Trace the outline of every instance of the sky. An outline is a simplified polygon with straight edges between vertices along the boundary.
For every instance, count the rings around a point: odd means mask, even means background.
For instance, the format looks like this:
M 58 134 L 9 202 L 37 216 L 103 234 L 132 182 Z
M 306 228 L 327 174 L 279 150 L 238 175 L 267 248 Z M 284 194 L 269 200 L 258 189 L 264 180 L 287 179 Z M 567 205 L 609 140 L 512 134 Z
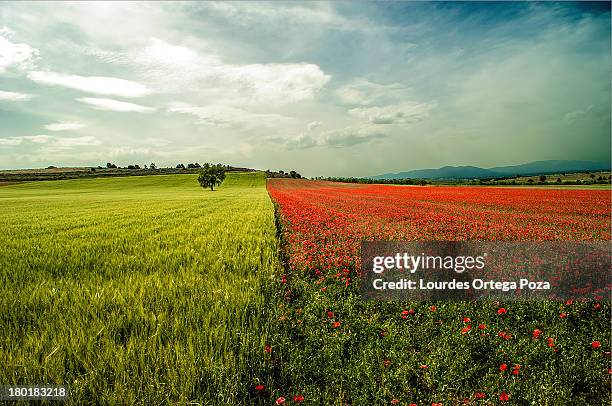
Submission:
M 261 169 L 297 171 L 306 176 L 364 176 L 449 165 L 501 166 L 548 159 L 578 159 L 606 162 L 611 161 L 610 57 L 610 3 L 360 2 L 202 2 L 101 3 L 1 2 L 0 7 L 0 169 L 57 166 L 98 166 L 110 161 L 122 166 L 155 162 L 160 167 L 192 162 L 218 162 Z

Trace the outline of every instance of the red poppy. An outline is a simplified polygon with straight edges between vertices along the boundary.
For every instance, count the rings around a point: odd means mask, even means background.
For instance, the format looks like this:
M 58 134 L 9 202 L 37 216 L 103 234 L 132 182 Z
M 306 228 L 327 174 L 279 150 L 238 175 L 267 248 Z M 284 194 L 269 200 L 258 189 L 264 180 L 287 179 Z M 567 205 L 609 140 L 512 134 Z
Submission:
M 573 304 L 573 300 L 570 299 L 566 301 L 565 304 L 568 305 L 568 306 Z
M 484 324 L 479 324 L 478 328 L 481 330 L 482 330 L 486 329 L 486 325 Z
M 482 392 L 476 392 L 474 395 L 475 398 L 478 399 L 484 399 L 486 396 L 486 394 Z
M 461 334 L 465 334 L 469 332 L 471 329 L 471 325 L 469 325 L 461 329 Z
M 507 312 L 507 310 L 506 309 L 502 307 L 503 308 L 498 309 L 497 314 L 499 315 L 506 314 Z
M 334 313 L 332 311 L 328 311 L 327 314 L 328 318 L 332 318 L 334 317 Z
M 502 371 L 506 371 L 507 369 L 507 365 L 506 363 L 502 363 L 499 368 L 501 372 Z
M 468 323 L 472 320 L 468 317 L 464 317 L 463 320 L 464 323 Z
M 566 318 L 567 316 L 567 314 L 565 313 L 560 313 L 559 317 L 562 318 Z
M 293 399 L 294 401 L 299 403 L 300 402 L 304 401 L 305 400 L 304 396 L 300 395 L 294 395 Z
M 387 359 L 386 358 L 383 362 L 384 366 L 387 367 L 391 364 L 391 361 Z
M 515 375 L 519 375 L 520 371 L 519 369 L 513 369 L 512 374 Z
M 284 404 L 286 401 L 286 399 L 285 398 L 281 396 L 282 397 L 277 398 L 275 404 L 278 405 Z
M 435 305 L 431 305 L 433 306 L 430 306 L 430 311 L 434 312 L 437 311 L 437 307 Z
M 336 328 L 340 327 L 341 323 L 337 321 L 336 321 L 332 323 L 332 327 L 335 328 Z
M 538 339 L 542 332 L 541 330 L 537 329 L 535 329 L 532 334 L 532 335 L 534 339 Z
M 601 308 L 601 304 L 597 303 L 594 305 L 595 310 L 596 309 L 597 310 Z
M 265 386 L 260 384 L 260 385 L 255 386 L 255 390 L 257 391 L 261 391 L 265 390 Z
M 264 349 L 264 352 L 269 353 L 273 352 L 272 351 L 272 347 L 270 345 L 266 345 Z
M 508 401 L 510 397 L 504 390 L 499 396 L 500 401 Z
M 547 344 L 549 347 L 553 347 L 554 345 L 554 339 L 552 338 L 547 338 Z
M 601 346 L 601 345 L 600 341 L 594 341 L 591 343 L 591 347 L 595 349 L 600 348 Z
M 397 399 L 392 399 L 390 403 L 393 405 L 395 405 L 399 404 L 400 401 Z
M 421 367 L 419 368 L 423 369 L 427 369 L 429 368 L 428 365 L 424 364 L 419 366 Z

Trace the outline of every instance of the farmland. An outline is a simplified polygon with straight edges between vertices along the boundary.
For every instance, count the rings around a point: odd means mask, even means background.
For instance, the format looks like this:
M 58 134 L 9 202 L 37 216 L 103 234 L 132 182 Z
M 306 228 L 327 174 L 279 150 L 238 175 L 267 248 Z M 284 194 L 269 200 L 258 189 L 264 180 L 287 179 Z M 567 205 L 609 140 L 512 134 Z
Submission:
M 241 383 L 253 381 L 252 371 L 258 369 L 260 341 L 265 340 L 264 283 L 278 267 L 273 207 L 266 193 L 264 175 L 253 174 L 229 174 L 219 191 L 205 191 L 197 185 L 197 175 L 172 175 L 37 182 L 3 186 L 0 190 L 0 304 L 0 381 L 4 384 L 67 384 L 70 388 L 70 403 L 147 404 L 196 402 L 206 404 L 238 404 L 238 396 L 245 397 L 248 387 Z
M 610 240 L 610 191 L 561 190 L 461 187 L 412 187 L 373 185 L 357 185 L 293 180 L 274 180 L 267 183 L 270 195 L 278 207 L 287 267 L 278 284 L 275 309 L 277 322 L 270 337 L 267 375 L 271 391 L 261 396 L 292 398 L 297 393 L 315 404 L 353 404 L 452 405 L 466 403 L 478 404 L 599 405 L 609 404 L 610 360 L 609 303 L 572 302 L 365 302 L 360 300 L 358 287 L 359 243 L 363 240 Z

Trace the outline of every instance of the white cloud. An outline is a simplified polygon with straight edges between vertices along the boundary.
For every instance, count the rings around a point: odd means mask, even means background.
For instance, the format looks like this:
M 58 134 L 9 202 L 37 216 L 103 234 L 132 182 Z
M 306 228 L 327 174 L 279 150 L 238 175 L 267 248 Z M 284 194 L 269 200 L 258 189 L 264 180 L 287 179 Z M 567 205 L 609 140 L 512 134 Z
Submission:
M 8 39 L 15 33 L 5 27 L 0 30 L 0 74 L 5 72 L 11 68 L 15 68 L 19 70 L 24 70 L 32 68 L 38 55 L 38 50 L 25 43 L 15 43 Z
M 45 126 L 44 128 L 50 131 L 67 131 L 76 130 L 80 129 L 84 127 L 84 124 L 75 122 L 58 122 L 56 123 L 52 123 Z
M 144 106 L 137 104 L 125 102 L 120 101 L 111 99 L 103 98 L 79 98 L 78 101 L 88 104 L 95 108 L 95 109 L 122 112 L 151 112 L 155 110 L 155 108 Z
M 86 92 L 103 95 L 110 95 L 124 97 L 140 97 L 149 94 L 150 90 L 145 86 L 139 83 L 122 79 L 110 77 L 86 76 L 70 75 L 54 72 L 30 71 L 27 77 L 36 82 L 48 85 L 57 85 Z
M 15 146 L 21 144 L 22 140 L 22 138 L 20 137 L 14 137 L 10 138 L 0 138 L 0 146 Z
M 53 146 L 64 148 L 69 148 L 77 146 L 95 146 L 100 145 L 100 141 L 96 138 L 92 136 L 82 136 L 84 137 L 79 137 L 61 138 L 57 139 Z
M 323 72 L 318 65 L 310 63 L 232 64 L 224 63 L 217 54 L 210 50 L 203 54 L 185 46 L 173 45 L 153 37 L 147 46 L 130 52 L 118 53 L 90 50 L 89 52 L 107 62 L 130 66 L 138 71 L 143 80 L 159 91 L 168 92 L 197 92 L 201 98 L 214 99 L 225 105 L 265 104 L 282 105 L 312 99 L 330 80 L 331 76 Z
M 349 114 L 355 117 L 363 118 L 374 124 L 405 124 L 417 122 L 424 120 L 435 106 L 433 103 L 422 103 L 404 102 L 404 103 L 382 107 L 359 107 L 349 110 Z
M 314 121 L 309 123 L 308 122 L 307 128 L 309 131 L 313 131 L 318 128 L 322 126 L 322 123 L 318 121 Z
M 383 84 L 374 83 L 364 78 L 358 78 L 336 90 L 335 93 L 343 103 L 355 105 L 371 105 L 377 103 L 381 103 L 396 102 L 411 97 L 411 92 L 410 88 L 399 83 Z
M 323 133 L 317 136 L 308 134 L 300 134 L 294 137 L 285 138 L 277 137 L 266 138 L 266 141 L 283 144 L 286 148 L 291 150 L 296 149 L 305 149 L 314 147 L 325 146 L 339 148 L 351 147 L 356 145 L 368 143 L 383 139 L 387 137 L 386 133 L 378 129 L 371 126 L 363 127 L 349 127 L 332 130 Z
M 49 142 L 52 138 L 51 136 L 43 134 L 39 134 L 41 135 L 28 136 L 24 136 L 23 139 L 25 139 L 31 142 L 40 144 Z
M 33 95 L 23 93 L 6 91 L 0 91 L 0 100 L 9 101 L 26 101 L 32 99 Z
M 292 124 L 295 120 L 289 117 L 278 114 L 268 113 L 256 113 L 230 106 L 217 105 L 205 106 L 196 106 L 185 103 L 175 102 L 168 105 L 168 111 L 177 113 L 193 115 L 199 119 L 202 123 L 214 126 L 229 128 L 230 127 L 236 127 L 250 129 L 257 127 L 269 127 L 273 128 L 278 126 Z

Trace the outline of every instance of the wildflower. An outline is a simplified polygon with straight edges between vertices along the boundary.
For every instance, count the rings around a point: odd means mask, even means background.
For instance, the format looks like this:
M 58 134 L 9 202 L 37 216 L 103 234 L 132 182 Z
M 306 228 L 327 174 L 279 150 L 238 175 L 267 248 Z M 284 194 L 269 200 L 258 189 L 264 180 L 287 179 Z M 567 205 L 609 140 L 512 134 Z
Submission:
M 601 345 L 600 341 L 594 341 L 591 343 L 591 347 L 594 349 L 600 348 L 601 346 Z
M 484 399 L 486 396 L 486 394 L 482 392 L 476 392 L 474 395 L 475 398 L 478 399 Z
M 264 352 L 269 354 L 270 353 L 272 352 L 272 347 L 270 345 L 266 345 L 264 348 Z
M 565 304 L 568 305 L 568 306 L 573 304 L 573 300 L 570 299 L 566 301 Z
M 391 362 L 390 360 L 386 359 L 383 361 L 383 365 L 386 367 L 390 366 Z
M 334 317 L 334 313 L 332 311 L 328 311 L 327 313 L 327 317 L 331 319 L 332 318 Z
M 300 402 L 304 401 L 305 399 L 305 397 L 301 395 L 294 395 L 293 399 L 294 401 L 299 403 Z
M 281 396 L 282 397 L 277 398 L 275 404 L 278 405 L 284 404 L 286 400 L 285 398 Z
M 428 365 L 424 364 L 420 365 L 420 368 L 423 369 L 427 369 L 429 368 Z
M 554 339 L 552 338 L 547 338 L 547 343 L 548 347 L 554 347 Z
M 336 321 L 332 323 L 332 327 L 335 328 L 336 328 L 340 327 L 341 323 L 338 321 Z
M 463 320 L 464 323 L 468 323 L 472 320 L 468 317 L 464 317 Z
M 538 339 L 542 332 L 541 330 L 537 329 L 535 329 L 532 334 L 532 335 L 534 339 Z
M 501 372 L 502 371 L 506 371 L 507 369 L 507 365 L 506 363 L 502 363 L 499 368 Z
M 567 316 L 567 314 L 565 313 L 560 313 L 559 317 L 562 318 L 566 318 Z
M 502 307 L 503 308 L 498 309 L 497 313 L 498 315 L 502 315 L 507 313 L 507 310 L 506 309 Z
M 393 405 L 395 405 L 399 404 L 400 401 L 397 399 L 392 399 L 390 403 Z
M 510 397 L 504 390 L 499 396 L 500 401 L 508 401 Z
M 430 306 L 430 311 L 433 312 L 437 311 L 437 307 L 435 305 L 431 305 L 433 306 Z
M 471 325 L 469 325 L 461 329 L 461 334 L 465 334 L 471 330 Z
M 265 390 L 265 386 L 261 384 L 256 386 L 255 385 L 255 390 L 257 391 L 261 391 Z
M 478 329 L 482 330 L 486 329 L 486 325 L 484 324 L 479 324 L 478 327 Z

